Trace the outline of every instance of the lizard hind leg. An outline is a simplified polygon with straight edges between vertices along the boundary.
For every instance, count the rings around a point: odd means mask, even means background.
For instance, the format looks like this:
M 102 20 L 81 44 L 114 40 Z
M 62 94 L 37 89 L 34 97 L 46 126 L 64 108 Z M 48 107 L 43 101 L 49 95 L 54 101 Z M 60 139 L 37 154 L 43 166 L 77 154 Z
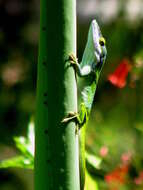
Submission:
M 80 105 L 80 109 L 79 114 L 80 122 L 79 126 L 83 127 L 82 126 L 87 122 L 87 109 L 84 103 L 81 103 Z
M 64 123 L 66 123 L 72 120 L 75 120 L 78 125 L 81 126 L 85 124 L 87 120 L 87 111 L 84 103 L 81 103 L 80 106 L 80 111 L 78 112 L 74 112 L 70 111 L 67 115 L 67 116 L 63 118 L 61 122 Z
M 76 122 L 76 125 L 75 134 L 79 134 L 78 133 L 80 122 L 79 114 L 76 112 L 69 112 L 66 117 L 64 117 L 62 121 L 60 122 L 65 123 L 72 121 L 72 120 Z
M 75 121 L 77 125 L 76 132 L 77 133 L 80 128 L 86 123 L 87 119 L 87 110 L 84 103 L 81 103 L 80 106 L 80 111 L 78 112 L 74 112 L 70 111 L 67 115 L 66 118 L 65 116 L 61 122 L 62 123 L 66 123 L 71 121 Z
M 70 111 L 67 115 L 66 118 L 65 116 L 61 122 L 64 123 L 70 122 L 72 120 L 77 120 L 78 122 L 78 113 Z
M 75 120 L 78 125 L 81 126 L 85 124 L 87 119 L 87 111 L 84 103 L 81 103 L 80 106 L 80 111 L 78 112 L 74 112 L 70 111 L 67 115 L 68 116 L 64 117 L 62 121 L 60 122 L 65 123 L 66 123 L 72 120 Z

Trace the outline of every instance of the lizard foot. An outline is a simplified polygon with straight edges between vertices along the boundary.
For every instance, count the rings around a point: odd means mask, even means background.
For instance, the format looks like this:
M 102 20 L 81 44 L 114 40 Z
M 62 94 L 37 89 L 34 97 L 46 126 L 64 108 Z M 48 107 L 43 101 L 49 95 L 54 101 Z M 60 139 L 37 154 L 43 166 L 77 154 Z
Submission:
M 72 120 L 75 120 L 76 123 L 79 123 L 79 114 L 75 112 L 69 112 L 67 116 L 60 122 L 62 123 L 66 123 Z M 75 134 L 78 134 L 79 129 L 79 125 L 76 125 Z
M 75 119 L 77 120 L 78 116 L 78 113 L 74 112 L 69 112 L 67 116 L 64 118 L 63 119 L 61 122 L 64 123 L 66 123 L 72 120 L 76 120 Z
M 78 60 L 74 54 L 72 52 L 69 56 L 69 60 L 72 66 L 73 65 L 77 65 L 78 64 Z

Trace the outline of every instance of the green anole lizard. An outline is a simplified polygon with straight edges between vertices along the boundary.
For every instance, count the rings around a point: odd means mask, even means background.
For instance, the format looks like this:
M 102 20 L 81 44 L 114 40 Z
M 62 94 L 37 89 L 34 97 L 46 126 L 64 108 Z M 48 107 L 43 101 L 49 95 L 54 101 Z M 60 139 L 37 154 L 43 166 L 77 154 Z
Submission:
M 91 110 L 98 81 L 100 74 L 101 71 L 105 62 L 107 52 L 105 44 L 105 40 L 102 35 L 99 27 L 96 21 L 97 20 L 93 20 L 90 25 L 87 42 L 82 59 L 81 63 L 79 64 L 75 56 L 72 54 L 69 56 L 71 64 L 72 65 L 73 65 L 78 76 L 77 80 L 78 92 L 79 90 L 78 97 L 78 113 L 72 112 L 71 112 L 61 121 L 63 122 L 67 122 L 71 120 L 75 120 L 77 122 L 79 134 L 79 150 L 80 178 L 81 190 L 85 189 L 84 188 L 85 178 L 85 131 L 87 123 Z

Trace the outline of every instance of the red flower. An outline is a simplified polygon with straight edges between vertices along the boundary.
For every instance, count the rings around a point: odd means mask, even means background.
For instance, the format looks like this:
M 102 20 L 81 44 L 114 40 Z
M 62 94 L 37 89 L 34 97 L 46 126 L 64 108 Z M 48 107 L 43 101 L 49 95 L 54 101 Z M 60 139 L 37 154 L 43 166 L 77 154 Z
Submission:
M 128 74 L 131 69 L 131 65 L 130 65 L 128 60 L 127 59 L 123 59 L 119 65 L 113 73 L 108 76 L 108 80 L 114 85 L 119 88 L 121 88 L 125 87 L 126 83 L 126 79 Z
M 126 176 L 128 172 L 128 165 L 124 165 L 126 166 L 122 166 L 117 168 L 110 173 L 109 173 L 105 176 L 105 180 L 108 184 L 116 182 L 116 183 L 120 184 L 124 184 L 126 180 Z

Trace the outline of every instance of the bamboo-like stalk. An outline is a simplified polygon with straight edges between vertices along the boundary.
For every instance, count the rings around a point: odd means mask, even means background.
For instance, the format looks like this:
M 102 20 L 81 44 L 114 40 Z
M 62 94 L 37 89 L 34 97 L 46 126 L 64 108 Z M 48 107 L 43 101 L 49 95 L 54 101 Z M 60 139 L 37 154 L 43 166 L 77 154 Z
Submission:
M 36 130 L 35 171 L 35 190 L 80 190 L 79 179 L 79 169 L 78 146 L 78 138 L 75 132 L 75 122 L 70 122 L 63 125 L 60 121 L 65 117 L 69 111 L 77 111 L 77 92 L 74 71 L 69 62 L 68 57 L 71 52 L 76 53 L 76 0 L 40 0 L 40 42 L 39 53 L 38 68 L 37 91 Z

